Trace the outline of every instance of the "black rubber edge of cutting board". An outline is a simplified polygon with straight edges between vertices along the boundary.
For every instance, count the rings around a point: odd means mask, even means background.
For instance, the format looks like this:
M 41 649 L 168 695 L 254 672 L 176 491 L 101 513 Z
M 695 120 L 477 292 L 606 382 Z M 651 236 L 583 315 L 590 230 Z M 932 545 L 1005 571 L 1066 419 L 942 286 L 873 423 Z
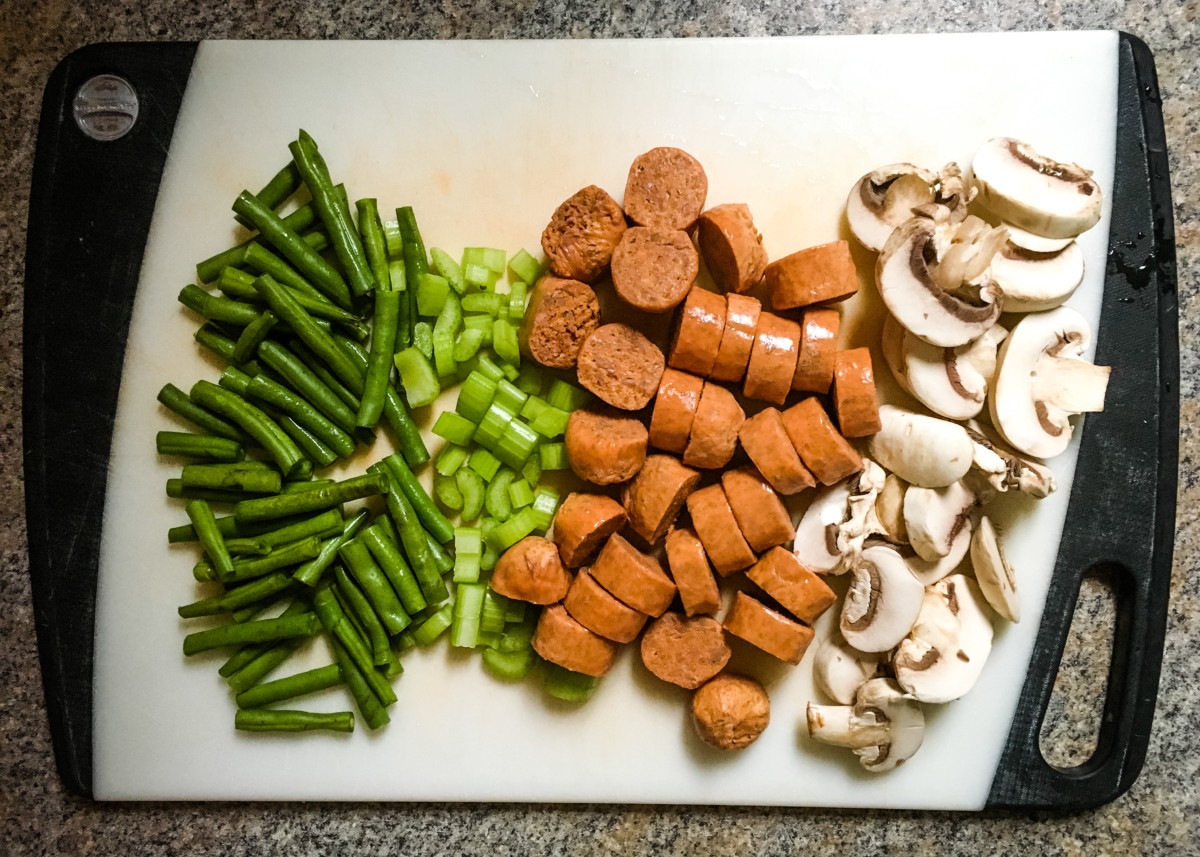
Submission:
M 90 798 L 93 787 L 92 738 L 93 643 L 97 577 L 108 462 L 129 324 L 147 237 L 162 173 L 198 43 L 114 43 L 87 46 L 67 56 L 53 71 L 44 93 L 35 157 L 28 226 L 25 284 L 23 425 L 26 508 L 34 614 L 48 716 L 58 770 L 68 790 Z M 139 100 L 139 118 L 126 136 L 111 142 L 93 141 L 78 128 L 73 116 L 73 100 L 80 85 L 97 74 L 116 74 L 133 84 Z
M 1039 632 L 1016 713 L 988 799 L 987 808 L 1084 810 L 1114 800 L 1133 784 L 1145 760 L 1155 706 L 1165 636 L 1174 539 L 1177 482 L 1179 369 L 1175 245 L 1167 153 L 1155 64 L 1149 48 L 1135 36 L 1120 33 L 1116 157 L 1109 252 L 1095 361 L 1113 367 L 1104 412 L 1087 416 L 1066 522 Z M 1084 575 L 1103 571 L 1115 581 L 1116 615 L 1106 693 L 1095 752 L 1085 763 L 1066 769 L 1047 764 L 1039 748 L 1039 737 Z

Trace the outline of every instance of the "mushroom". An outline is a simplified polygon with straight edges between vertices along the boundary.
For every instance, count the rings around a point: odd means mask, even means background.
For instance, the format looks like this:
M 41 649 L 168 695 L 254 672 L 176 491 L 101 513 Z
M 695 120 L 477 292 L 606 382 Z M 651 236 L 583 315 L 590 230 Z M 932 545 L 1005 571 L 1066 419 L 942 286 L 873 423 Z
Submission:
M 908 163 L 900 163 L 882 167 L 863 176 L 851 189 L 846 206 L 847 221 L 854 236 L 865 247 L 877 253 L 881 250 L 895 228 L 913 216 L 913 208 L 934 202 L 937 177 L 932 172 Z
M 990 404 L 991 420 L 1005 440 L 1020 452 L 1043 459 L 1058 455 L 1067 447 L 1072 435 L 1071 414 L 1102 411 L 1111 368 L 1096 366 L 1081 357 L 1091 344 L 1087 321 L 1076 311 L 1065 306 L 1025 316 L 1014 328 L 1000 348 L 998 369 Z
M 865 549 L 851 570 L 853 578 L 843 602 L 839 626 L 846 643 L 864 652 L 883 652 L 891 649 L 907 636 L 916 621 L 921 609 L 924 587 L 912 574 L 901 555 L 892 546 L 876 545 Z
M 936 489 L 912 487 L 905 494 L 903 511 L 905 524 L 911 546 L 922 559 L 933 562 L 947 556 L 964 527 L 969 528 L 971 515 L 979 503 L 979 496 L 961 480 L 945 487 Z
M 1089 171 L 1077 165 L 1060 163 L 1041 155 L 1028 144 L 1012 138 L 998 137 L 987 141 L 976 154 L 973 163 L 974 180 L 979 190 L 979 201 L 1001 219 L 1029 232 L 1048 238 L 1067 238 L 1077 236 L 1097 223 L 1101 217 L 1102 192 Z
M 898 646 L 892 662 L 899 686 L 921 702 L 942 703 L 961 698 L 975 685 L 991 649 L 993 630 L 979 586 L 967 576 L 956 574 L 926 588 L 919 616 L 908 637 Z
M 903 386 L 926 407 L 943 417 L 959 420 L 975 417 L 983 408 L 988 388 L 995 371 L 997 348 L 1008 332 L 1000 325 L 992 326 L 973 342 L 954 348 L 934 346 L 907 332 L 889 318 L 885 325 L 885 334 L 899 341 L 899 357 L 903 362 Z M 889 342 L 889 348 L 896 349 L 895 345 Z M 893 330 L 887 330 L 890 321 Z
M 874 772 L 884 772 L 894 769 L 912 756 L 922 744 L 925 720 L 921 706 L 894 681 L 886 678 L 876 678 L 866 682 L 859 689 L 854 705 L 826 706 L 809 703 L 807 707 L 807 724 L 810 737 L 821 742 L 852 749 L 865 769 Z
M 888 309 L 905 328 L 933 345 L 947 347 L 962 345 L 977 338 L 998 320 L 1002 309 L 1000 291 L 988 281 L 971 290 L 962 288 L 984 275 L 994 255 L 1007 239 L 1003 228 L 991 229 L 980 219 L 970 215 L 960 223 L 952 223 L 949 208 L 935 205 L 925 207 L 922 214 L 905 221 L 891 234 L 876 262 L 876 281 L 881 296 Z
M 962 564 L 968 553 L 975 524 L 974 516 L 970 516 L 954 538 L 946 555 L 931 561 L 923 559 L 910 547 L 902 552 L 913 576 L 924 586 L 929 586 L 956 572 Z
M 883 487 L 875 500 L 874 514 L 878 527 L 877 532 L 893 544 L 908 545 L 908 537 L 904 517 L 904 499 L 908 486 L 904 480 L 894 474 L 887 474 Z
M 997 613 L 1010 622 L 1020 623 L 1020 608 L 1015 576 L 1000 545 L 996 530 L 990 519 L 984 515 L 971 538 L 970 554 L 976 580 L 987 601 Z
M 835 627 L 819 644 L 814 655 L 813 676 L 815 686 L 829 698 L 843 705 L 853 704 L 858 689 L 863 683 L 877 675 L 883 658 L 881 654 L 862 652 L 850 646 Z
M 1055 491 L 1057 486 L 1053 473 L 1048 467 L 1023 457 L 991 435 L 978 421 L 971 420 L 964 425 L 974 446 L 973 468 L 981 473 L 991 486 L 1000 493 L 1014 490 L 1028 494 L 1037 499 L 1042 499 Z
M 1084 270 L 1083 252 L 1074 240 L 1058 251 L 1034 251 L 1014 245 L 1011 241 L 993 258 L 989 271 L 991 278 L 1003 294 L 1005 311 L 1028 312 L 1044 310 L 1058 306 L 1071 296 L 1083 280 Z
M 971 466 L 974 453 L 973 445 L 963 426 L 950 421 L 920 414 L 892 405 L 881 405 L 879 409 L 881 429 L 869 439 L 870 455 L 888 471 L 896 474 L 907 482 L 920 487 L 944 487 L 962 478 Z
M 1040 253 L 1051 253 L 1062 249 L 1075 240 L 1074 237 L 1062 238 L 1047 238 L 1021 229 L 1010 223 L 1003 223 L 1009 234 L 1009 243 L 1017 247 Z
M 829 574 L 842 574 L 856 560 L 866 537 L 878 530 L 872 513 L 876 496 L 883 486 L 886 475 L 881 467 L 869 459 L 863 459 L 863 470 L 823 490 L 816 495 L 797 526 L 793 546 L 793 554 L 799 562 L 814 571 Z
M 863 458 L 863 471 L 850 478 L 852 488 L 847 503 L 847 518 L 839 529 L 838 544 L 842 556 L 840 572 L 856 563 L 867 538 L 880 532 L 881 528 L 874 512 L 876 498 L 885 485 L 887 475 L 883 468 L 869 458 Z

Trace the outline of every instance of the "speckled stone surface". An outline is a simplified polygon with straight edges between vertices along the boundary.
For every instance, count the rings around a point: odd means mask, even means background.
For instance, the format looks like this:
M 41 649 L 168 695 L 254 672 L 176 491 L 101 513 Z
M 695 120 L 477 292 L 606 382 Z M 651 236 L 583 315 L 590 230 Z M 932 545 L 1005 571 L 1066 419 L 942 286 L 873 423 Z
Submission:
M 1196 358 L 1200 316 L 1200 0 L 1068 2 L 1064 0 L 927 0 L 921 3 L 857 0 L 802 2 L 662 2 L 591 4 L 528 0 L 503 5 L 469 0 L 381 4 L 299 0 L 289 3 L 152 3 L 44 0 L 8 0 L 0 5 L 0 56 L 4 95 L 0 103 L 0 544 L 0 855 L 320 854 L 491 855 L 627 854 L 706 855 L 837 853 L 928 854 L 1200 855 L 1200 703 L 1200 584 L 1193 570 L 1200 561 L 1200 375 Z M 1143 38 L 1156 53 L 1170 153 L 1178 246 L 1182 380 L 1179 509 L 1169 623 L 1157 715 L 1145 768 L 1128 794 L 1098 810 L 1069 816 L 966 815 L 737 808 L 547 806 L 182 804 L 98 805 L 66 795 L 54 770 L 35 646 L 23 514 L 20 413 L 23 267 L 29 185 L 41 92 L 49 72 L 63 55 L 86 43 L 109 40 L 186 40 L 208 38 L 361 38 L 662 37 L 1044 29 L 1125 29 Z M 1086 671 L 1062 677 L 1046 735 L 1053 738 L 1055 759 L 1085 758 L 1098 697 L 1097 675 Z M 1108 598 L 1100 585 L 1088 588 L 1067 652 L 1067 662 L 1082 658 L 1103 637 Z

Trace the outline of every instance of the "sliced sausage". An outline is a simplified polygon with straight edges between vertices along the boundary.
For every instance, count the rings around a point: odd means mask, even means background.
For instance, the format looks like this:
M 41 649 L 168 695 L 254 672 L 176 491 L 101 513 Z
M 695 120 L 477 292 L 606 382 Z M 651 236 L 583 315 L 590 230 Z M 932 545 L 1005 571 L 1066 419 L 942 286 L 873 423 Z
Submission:
M 792 382 L 792 390 L 827 393 L 832 382 L 837 338 L 840 324 L 840 315 L 836 309 L 824 308 L 814 308 L 804 312 L 801 322 L 801 342 L 796 369 Z
M 780 310 L 844 300 L 857 292 L 859 284 L 848 241 L 842 240 L 799 251 L 769 264 L 764 272 L 773 310 Z
M 686 502 L 695 532 L 701 541 L 715 569 L 723 576 L 748 567 L 755 561 L 755 556 L 740 530 L 721 485 L 715 484 L 692 493 Z
M 667 612 L 650 624 L 642 638 L 641 645 L 642 660 L 647 669 L 658 678 L 687 689 L 695 689 L 719 673 L 730 659 L 731 651 L 725 639 L 725 633 L 719 622 L 708 616 L 686 617 L 678 612 Z
M 564 436 L 565 453 L 572 471 L 583 480 L 600 485 L 615 484 L 629 480 L 641 470 L 646 458 L 648 435 L 644 425 L 633 417 L 608 415 L 591 411 L 578 410 L 571 413 Z
M 491 587 L 499 594 L 512 599 L 543 605 L 561 601 L 566 594 L 570 584 L 570 576 L 563 564 L 557 547 L 553 542 L 538 536 L 528 536 L 515 544 L 501 555 L 495 567 L 491 580 Z
M 813 396 L 782 412 L 781 416 L 785 430 L 804 464 L 822 484 L 830 485 L 863 468 L 862 457 L 854 448 L 837 430 L 819 401 Z
M 671 574 L 676 584 L 685 612 L 689 616 L 715 613 L 720 607 L 720 596 L 717 583 L 701 542 L 693 530 L 686 528 L 677 528 L 668 533 L 665 544 L 666 554 Z
M 576 577 L 567 594 L 563 605 L 573 618 L 590 631 L 615 642 L 626 643 L 635 639 L 649 617 L 645 614 L 630 608 L 615 597 L 594 580 L 587 569 L 583 569 Z
M 743 749 L 755 741 L 770 723 L 770 705 L 767 693 L 756 680 L 743 676 L 725 673 L 718 675 L 696 691 L 691 702 L 692 721 L 701 739 L 719 749 L 728 750 Z
M 623 492 L 622 501 L 628 515 L 630 527 L 651 545 L 657 543 L 674 522 L 680 510 L 700 479 L 699 472 L 682 464 L 678 459 L 667 455 L 650 455 L 636 478 L 626 486 Z
M 600 307 L 595 292 L 588 285 L 577 280 L 546 276 L 538 281 L 531 294 L 519 336 L 519 342 L 522 352 L 541 365 L 553 368 L 575 367 L 582 342 L 600 325 Z
M 862 347 L 836 353 L 833 386 L 833 397 L 840 430 L 844 437 L 862 437 L 875 434 L 881 427 L 871 356 L 868 348 Z
M 699 403 L 704 381 L 697 376 L 667 368 L 662 375 L 649 426 L 649 440 L 651 445 L 675 453 L 684 453 Z
M 627 303 L 646 312 L 659 313 L 671 310 L 685 299 L 699 271 L 699 256 L 687 233 L 681 230 L 632 227 L 624 233 L 614 252 L 611 263 L 611 273 L 615 291 Z
M 813 628 L 792 620 L 743 592 L 738 592 L 729 613 L 724 620 L 725 631 L 784 661 L 794 665 L 799 663 L 814 636 Z
M 676 594 L 676 587 L 655 558 L 638 550 L 618 533 L 609 538 L 591 568 L 591 575 L 597 583 L 629 607 L 652 616 L 659 616 L 669 607 Z
M 624 212 L 614 199 L 602 189 L 593 184 L 582 189 L 559 205 L 542 235 L 541 243 L 552 271 L 559 276 L 591 283 L 598 279 L 609 265 L 613 252 L 626 228 Z
M 706 377 L 711 371 L 716 360 L 721 342 L 726 318 L 726 300 L 723 296 L 694 285 L 679 312 L 669 352 L 669 365 L 674 368 Z
M 767 262 L 767 254 L 762 245 L 762 239 L 756 229 L 748 206 L 742 203 L 731 203 L 717 206 L 703 213 L 698 222 L 698 243 L 708 269 L 715 283 L 724 293 L 744 293 L 757 284 L 763 277 Z
M 759 318 L 754 343 L 747 367 L 743 391 L 748 398 L 759 399 L 782 405 L 790 391 L 799 351 L 800 327 L 796 322 L 765 312 Z
M 814 477 L 801 461 L 795 447 L 787 435 L 779 410 L 775 408 L 767 408 L 745 421 L 739 431 L 739 439 L 749 458 L 776 491 L 784 495 L 792 495 L 816 484 Z
M 722 474 L 721 483 L 734 516 L 747 542 L 756 553 L 792 540 L 796 536 L 790 515 L 777 494 L 771 486 L 754 467 L 746 466 L 729 470 Z
M 719 384 L 706 382 L 702 391 L 686 448 L 683 455 L 683 463 L 689 466 L 712 469 L 726 466 L 736 450 L 738 431 L 745 420 L 745 413 L 731 392 Z
M 570 616 L 560 603 L 542 610 L 532 641 L 532 647 L 542 658 L 571 671 L 597 677 L 603 676 L 611 669 L 617 649 L 617 644 L 590 631 Z
M 699 161 L 681 149 L 669 147 L 657 147 L 635 158 L 628 175 L 624 197 L 626 213 L 637 225 L 673 229 L 690 230 L 703 209 L 708 187 L 707 176 Z
M 800 621 L 811 624 L 836 601 L 836 595 L 817 574 L 800 563 L 791 552 L 781 547 L 775 547 L 763 555 L 747 573 L 747 577 Z
M 752 351 L 762 306 L 757 299 L 744 295 L 731 293 L 726 296 L 726 319 L 716 360 L 709 375 L 710 379 L 722 381 L 740 381 L 745 373 Z
M 613 499 L 604 495 L 584 493 L 570 493 L 563 502 L 555 515 L 552 534 L 563 562 L 569 568 L 581 567 L 609 536 L 623 528 L 628 519 L 625 509 Z
M 584 340 L 578 359 L 578 379 L 581 384 L 608 404 L 623 410 L 639 410 L 647 405 L 657 391 L 665 365 L 663 354 L 653 343 L 637 330 L 625 324 L 614 323 L 600 326 Z

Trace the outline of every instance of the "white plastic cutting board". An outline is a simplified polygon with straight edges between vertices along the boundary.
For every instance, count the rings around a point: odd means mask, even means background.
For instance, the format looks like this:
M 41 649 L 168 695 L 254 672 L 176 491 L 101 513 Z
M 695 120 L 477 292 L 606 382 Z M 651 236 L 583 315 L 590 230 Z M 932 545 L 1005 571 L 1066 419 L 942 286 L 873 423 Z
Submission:
M 1045 153 L 1087 165 L 1111 197 L 1116 107 L 1117 37 L 1115 32 L 727 40 L 391 43 L 204 43 L 199 48 L 163 177 L 133 314 L 113 444 L 99 580 L 95 673 L 95 794 L 102 799 L 353 799 L 704 803 L 977 809 L 983 807 L 1025 676 L 1071 486 L 1075 447 L 1054 462 L 1061 490 L 1036 508 L 1004 516 L 1025 610 L 1020 626 L 998 628 L 995 648 L 977 688 L 960 702 L 929 709 L 925 747 L 904 767 L 883 777 L 862 773 L 849 753 L 810 743 L 803 729 L 804 706 L 812 698 L 811 656 L 793 670 L 738 652 L 738 661 L 766 680 L 772 701 L 771 726 L 748 751 L 725 756 L 699 743 L 685 718 L 688 693 L 651 678 L 629 646 L 590 703 L 577 708 L 549 700 L 533 682 L 505 686 L 484 674 L 477 655 L 437 647 L 405 656 L 390 725 L 376 734 L 281 736 L 236 734 L 233 702 L 216 671 L 223 654 L 184 659 L 181 638 L 194 627 L 177 619 L 173 608 L 196 598 L 191 549 L 168 548 L 164 532 L 185 518 L 180 504 L 163 500 L 162 485 L 178 469 L 154 455 L 154 432 L 174 425 L 154 397 L 167 380 L 182 387 L 219 373 L 191 342 L 196 320 L 175 302 L 179 288 L 194 277 L 193 263 L 232 243 L 230 203 L 243 188 L 256 189 L 283 164 L 298 127 L 314 134 L 335 176 L 354 197 L 378 196 L 381 210 L 413 204 L 428 244 L 457 253 L 465 244 L 534 249 L 555 205 L 585 184 L 598 183 L 619 199 L 631 159 L 655 145 L 677 145 L 696 155 L 709 172 L 709 203 L 748 202 L 772 258 L 843 236 L 842 207 L 851 182 L 875 166 L 905 160 L 935 168 L 953 159 L 966 167 L 977 145 L 996 134 L 1023 138 Z M 1089 273 L 1071 303 L 1097 324 L 1108 228 L 1106 218 L 1081 240 Z M 344 691 L 330 691 L 296 706 L 330 711 L 349 707 Z M 329 662 L 321 644 L 281 672 Z

